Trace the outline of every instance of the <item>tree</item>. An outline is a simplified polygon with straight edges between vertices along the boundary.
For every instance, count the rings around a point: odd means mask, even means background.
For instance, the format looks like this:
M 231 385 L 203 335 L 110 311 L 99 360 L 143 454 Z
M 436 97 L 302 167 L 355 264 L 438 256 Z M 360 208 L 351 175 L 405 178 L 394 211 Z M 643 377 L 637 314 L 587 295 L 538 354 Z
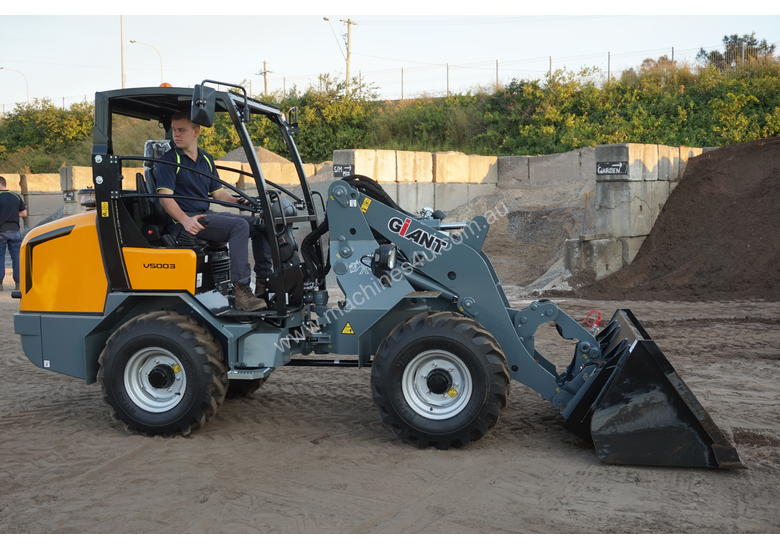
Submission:
M 735 67 L 740 64 L 762 58 L 772 58 L 776 45 L 767 43 L 766 39 L 758 40 L 754 32 L 748 35 L 739 36 L 735 34 L 723 36 L 723 51 L 715 50 L 707 51 L 702 47 L 697 55 L 698 60 L 722 70 Z

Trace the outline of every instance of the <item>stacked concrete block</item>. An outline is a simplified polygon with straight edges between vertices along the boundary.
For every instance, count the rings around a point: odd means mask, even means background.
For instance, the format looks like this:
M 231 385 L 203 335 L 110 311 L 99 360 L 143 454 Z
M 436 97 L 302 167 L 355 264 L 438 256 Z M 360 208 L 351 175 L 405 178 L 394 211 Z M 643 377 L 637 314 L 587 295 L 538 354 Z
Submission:
M 415 152 L 409 151 L 396 151 L 396 178 L 399 183 L 412 183 L 417 181 L 415 177 Z
M 26 182 L 28 192 L 54 192 L 61 193 L 60 174 L 56 173 L 57 174 L 25 174 L 24 179 Z
M 218 177 L 222 180 L 232 185 L 239 186 L 242 181 L 243 176 L 241 174 L 228 170 L 218 170 Z M 219 161 L 217 165 L 238 170 L 243 170 L 241 162 L 233 161 Z
M 580 156 L 580 150 L 562 153 L 531 157 L 529 159 L 529 168 L 530 184 L 535 185 L 557 184 L 555 183 L 580 181 L 582 177 L 581 173 Z
M 642 160 L 643 158 L 643 181 L 654 181 L 659 179 L 659 166 L 658 145 L 654 144 L 644 144 L 642 149 L 643 153 Z
M 646 236 L 642 236 L 638 237 L 628 237 L 620 238 L 619 240 L 622 246 L 622 262 L 624 266 L 632 263 L 646 238 Z
M 429 152 L 414 152 L 414 181 L 422 183 L 431 183 L 434 181 L 433 176 L 433 154 Z
M 433 178 L 436 183 L 465 183 L 469 181 L 469 177 L 470 165 L 468 156 L 459 152 L 438 152 L 433 154 Z
M 497 189 L 497 183 L 491 183 L 473 184 L 467 184 L 467 202 L 470 202 L 476 198 L 480 196 L 489 195 L 495 193 Z
M 467 181 L 471 183 L 477 183 L 498 184 L 498 178 L 497 157 L 493 156 L 489 156 L 469 155 L 469 176 Z
M 379 183 L 394 183 L 398 181 L 396 175 L 396 150 L 378 150 L 375 152 L 376 156 L 374 178 Z M 362 173 L 356 170 L 356 173 Z
M 679 148 L 665 145 L 658 145 L 658 180 L 667 181 L 677 181 L 679 177 Z
M 447 212 L 456 208 L 468 202 L 468 190 L 469 184 L 465 183 L 434 183 L 434 208 Z
M 497 182 L 500 189 L 509 189 L 518 187 L 528 183 L 530 179 L 529 162 L 529 156 L 507 156 L 505 157 L 498 157 L 497 162 Z
M 20 174 L 16 173 L 4 173 L 0 175 L 5 179 L 6 183 L 7 189 L 16 192 L 21 192 L 20 182 L 21 178 Z
M 354 165 L 355 174 L 364 175 L 375 180 L 376 170 L 376 165 L 377 159 L 376 150 L 370 149 L 353 149 L 351 150 L 335 150 L 333 153 L 333 160 L 334 164 L 345 165 Z
M 583 241 L 578 239 L 566 239 L 564 246 L 564 264 L 569 271 L 574 274 L 584 274 L 589 278 L 596 280 L 600 279 L 620 269 L 623 265 L 623 245 L 619 240 L 608 238 Z
M 644 144 L 627 143 L 626 144 L 606 145 L 600 145 L 595 148 L 595 162 L 623 162 L 627 163 L 627 174 L 596 174 L 596 182 L 622 181 L 642 181 L 645 175 L 644 158 Z M 595 165 L 592 168 L 594 174 L 595 172 Z

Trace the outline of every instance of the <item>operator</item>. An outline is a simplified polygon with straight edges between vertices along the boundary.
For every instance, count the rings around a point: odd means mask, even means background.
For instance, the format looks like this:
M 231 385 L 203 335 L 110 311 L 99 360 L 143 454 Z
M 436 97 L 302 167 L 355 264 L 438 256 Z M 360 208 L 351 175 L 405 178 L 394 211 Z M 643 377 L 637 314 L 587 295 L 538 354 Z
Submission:
M 248 242 L 251 232 L 258 290 L 272 270 L 272 263 L 270 247 L 263 232 L 255 228 L 253 232 L 249 217 L 236 214 L 209 211 L 210 203 L 198 200 L 161 198 L 160 202 L 165 211 L 180 225 L 179 231 L 185 231 L 207 241 L 228 242 L 230 253 L 230 274 L 233 282 L 236 308 L 245 311 L 257 311 L 267 307 L 265 300 L 254 295 L 250 286 L 250 268 L 248 258 Z M 243 203 L 244 199 L 237 199 L 216 181 L 181 167 L 188 167 L 203 172 L 217 175 L 213 157 L 198 147 L 201 126 L 192 122 L 188 112 L 180 111 L 171 116 L 171 127 L 174 147 L 159 159 L 172 162 L 181 166 L 156 163 L 155 171 L 157 192 L 161 194 L 175 194 L 207 199 L 210 195 L 215 199 L 231 203 Z
M 28 216 L 27 209 L 22 197 L 17 193 L 7 190 L 5 177 L 0 176 L 0 290 L 3 290 L 3 282 L 5 274 L 5 252 L 7 247 L 11 258 L 13 279 L 15 283 L 15 289 L 19 291 L 19 256 L 22 239 L 19 220 Z

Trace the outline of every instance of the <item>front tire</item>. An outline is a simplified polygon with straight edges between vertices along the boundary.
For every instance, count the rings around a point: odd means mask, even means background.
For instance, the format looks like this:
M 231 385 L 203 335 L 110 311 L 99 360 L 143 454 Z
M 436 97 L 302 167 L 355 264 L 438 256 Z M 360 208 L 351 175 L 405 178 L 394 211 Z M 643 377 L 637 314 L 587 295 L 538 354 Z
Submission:
M 505 357 L 494 337 L 474 320 L 451 312 L 420 314 L 397 326 L 381 343 L 374 359 L 371 384 L 374 401 L 379 408 L 383 423 L 405 442 L 421 447 L 435 446 L 441 449 L 461 446 L 481 438 L 496 423 L 507 400 L 509 380 Z
M 98 379 L 102 385 L 104 399 L 113 410 L 115 417 L 125 423 L 128 429 L 150 435 L 188 434 L 194 429 L 200 428 L 215 414 L 225 398 L 228 382 L 220 346 L 209 332 L 188 316 L 166 311 L 159 311 L 138 316 L 125 323 L 109 338 L 99 358 Z

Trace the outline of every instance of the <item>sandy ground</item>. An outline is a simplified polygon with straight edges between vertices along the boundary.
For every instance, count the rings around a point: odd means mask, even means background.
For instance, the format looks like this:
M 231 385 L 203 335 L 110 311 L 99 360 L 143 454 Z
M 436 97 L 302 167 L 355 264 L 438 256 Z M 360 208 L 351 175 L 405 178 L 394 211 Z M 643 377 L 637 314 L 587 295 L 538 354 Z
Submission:
M 0 368 L 0 532 L 358 532 L 672 532 L 725 533 L 780 532 L 780 303 L 755 302 L 701 303 L 623 302 L 633 309 L 724 432 L 734 441 L 748 470 L 724 471 L 600 465 L 591 449 L 563 427 L 558 413 L 534 393 L 513 382 L 509 404 L 498 424 L 483 440 L 457 451 L 419 450 L 398 442 L 382 425 L 369 394 L 369 370 L 289 367 L 278 369 L 255 398 L 226 402 L 215 419 L 191 437 L 155 438 L 127 434 L 110 416 L 96 385 L 40 370 L 27 361 L 13 332 L 12 315 L 17 306 L 7 291 L 0 294 L 2 353 Z M 539 349 L 567 361 L 571 350 L 549 329 L 539 337 Z M 616 303 L 558 300 L 578 320 L 594 307 L 611 313 Z

